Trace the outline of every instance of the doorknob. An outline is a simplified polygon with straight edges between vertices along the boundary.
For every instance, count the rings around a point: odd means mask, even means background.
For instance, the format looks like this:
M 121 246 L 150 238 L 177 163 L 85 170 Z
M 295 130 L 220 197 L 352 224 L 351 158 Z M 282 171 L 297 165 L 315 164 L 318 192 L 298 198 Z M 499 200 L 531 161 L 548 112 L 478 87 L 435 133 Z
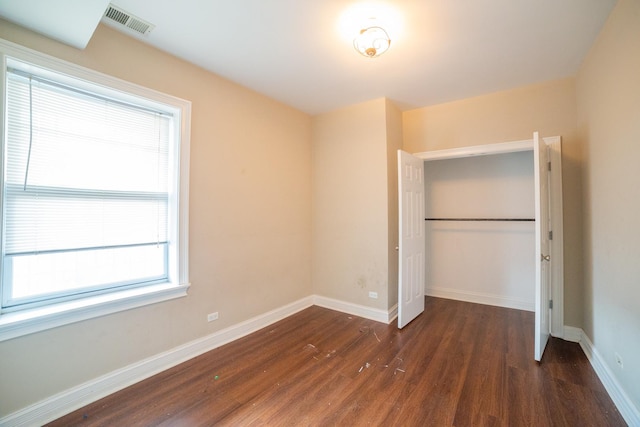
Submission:
M 398 251 L 399 249 L 398 245 L 397 247 L 396 245 L 395 250 Z
M 544 261 L 550 261 L 550 255 L 542 255 L 541 253 L 541 260 Z

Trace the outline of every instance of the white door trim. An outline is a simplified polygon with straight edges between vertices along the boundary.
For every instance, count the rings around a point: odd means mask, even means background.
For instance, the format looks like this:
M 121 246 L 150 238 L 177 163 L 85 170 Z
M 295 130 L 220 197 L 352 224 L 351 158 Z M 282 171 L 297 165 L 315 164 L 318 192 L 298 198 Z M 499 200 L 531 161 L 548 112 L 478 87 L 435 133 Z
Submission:
M 546 137 L 542 139 L 549 148 L 549 160 L 551 164 L 551 169 L 549 185 L 550 197 L 550 214 L 551 230 L 553 234 L 553 239 L 549 242 L 550 248 L 550 253 L 553 261 L 551 265 L 551 283 L 550 296 L 554 303 L 551 319 L 551 335 L 558 338 L 564 338 L 564 274 L 563 229 L 563 206 L 562 183 L 562 163 L 561 136 L 555 136 L 553 137 Z
M 516 141 L 463 147 L 448 149 L 437 150 L 415 153 L 413 155 L 424 160 L 439 160 L 460 158 L 485 155 L 502 154 L 525 151 L 533 151 L 533 139 L 528 140 Z

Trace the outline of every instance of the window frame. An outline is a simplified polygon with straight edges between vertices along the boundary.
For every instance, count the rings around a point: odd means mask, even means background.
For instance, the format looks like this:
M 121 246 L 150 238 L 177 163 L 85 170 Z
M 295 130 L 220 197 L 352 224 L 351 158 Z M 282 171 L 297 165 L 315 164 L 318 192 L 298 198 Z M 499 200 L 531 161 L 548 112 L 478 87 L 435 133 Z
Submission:
M 101 73 L 4 40 L 0 38 L 0 81 L 3 97 L 0 103 L 0 201 L 0 213 L 4 199 L 4 140 L 6 136 L 6 74 L 8 63 L 13 60 L 58 74 L 62 74 L 75 87 L 97 86 L 103 89 L 105 94 L 116 92 L 121 100 L 147 99 L 150 105 L 157 104 L 171 107 L 178 118 L 175 131 L 178 144 L 171 144 L 170 150 L 179 149 L 173 155 L 177 172 L 174 183 L 173 199 L 169 202 L 177 205 L 177 209 L 170 209 L 169 226 L 169 253 L 168 258 L 169 280 L 161 283 L 112 291 L 75 299 L 17 310 L 0 308 L 0 341 L 100 316 L 186 296 L 189 287 L 188 256 L 188 235 L 190 128 L 191 102 Z M 0 267 L 4 261 L 0 256 Z

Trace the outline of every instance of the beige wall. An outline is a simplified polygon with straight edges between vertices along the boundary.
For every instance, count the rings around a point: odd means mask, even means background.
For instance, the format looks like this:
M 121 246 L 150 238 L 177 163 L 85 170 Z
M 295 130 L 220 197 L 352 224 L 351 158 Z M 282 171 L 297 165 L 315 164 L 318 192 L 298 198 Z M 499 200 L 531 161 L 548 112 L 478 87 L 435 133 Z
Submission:
M 388 228 L 387 164 L 386 100 L 382 98 L 314 116 L 312 123 L 313 155 L 312 173 L 313 201 L 313 256 L 312 279 L 314 293 L 347 302 L 386 310 L 388 306 L 389 255 Z M 378 293 L 379 299 L 370 299 L 368 295 L 371 290 Z
M 311 294 L 311 179 L 311 118 L 307 115 L 255 93 L 101 25 L 85 51 L 65 46 L 0 20 L 0 37 L 78 64 L 163 92 L 192 101 L 192 126 L 190 184 L 190 273 L 192 286 L 187 297 L 66 326 L 0 343 L 0 418 L 35 402 L 97 377 L 291 302 Z M 207 324 L 206 315 L 216 310 L 221 315 L 218 321 Z
M 584 330 L 593 343 L 595 348 L 637 408 L 640 408 L 640 0 L 620 0 L 580 69 L 577 80 L 578 112 L 579 127 L 585 155 L 584 190 L 585 289 L 584 294 Z M 621 370 L 616 363 L 615 352 L 622 357 L 624 366 Z
M 399 209 L 398 186 L 398 158 L 397 151 L 402 148 L 403 139 L 402 118 L 402 113 L 399 108 L 388 99 L 386 105 L 387 141 L 387 182 L 388 186 L 387 190 L 388 198 L 388 258 L 389 262 L 388 281 L 388 301 L 387 308 L 392 309 L 398 302 L 398 286 L 399 260 L 397 248 L 399 244 Z
M 408 111 L 403 114 L 404 132 L 403 150 L 413 153 L 431 150 L 531 139 L 534 131 L 539 131 L 542 136 L 562 136 L 564 234 L 564 324 L 573 326 L 582 327 L 582 289 L 581 190 L 580 147 L 576 132 L 575 79 L 568 78 L 443 104 Z

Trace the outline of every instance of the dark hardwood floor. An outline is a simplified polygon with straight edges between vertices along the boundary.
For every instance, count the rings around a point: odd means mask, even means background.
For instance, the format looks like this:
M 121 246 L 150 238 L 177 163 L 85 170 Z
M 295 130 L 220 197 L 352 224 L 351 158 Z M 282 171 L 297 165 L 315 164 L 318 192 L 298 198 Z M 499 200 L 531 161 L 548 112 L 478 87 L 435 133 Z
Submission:
M 401 331 L 395 327 L 317 307 L 309 308 L 258 332 L 200 356 L 78 410 L 50 424 L 55 426 L 361 426 L 626 426 L 578 344 L 551 338 L 541 364 L 533 360 L 533 313 L 436 298 L 427 298 L 425 312 Z

